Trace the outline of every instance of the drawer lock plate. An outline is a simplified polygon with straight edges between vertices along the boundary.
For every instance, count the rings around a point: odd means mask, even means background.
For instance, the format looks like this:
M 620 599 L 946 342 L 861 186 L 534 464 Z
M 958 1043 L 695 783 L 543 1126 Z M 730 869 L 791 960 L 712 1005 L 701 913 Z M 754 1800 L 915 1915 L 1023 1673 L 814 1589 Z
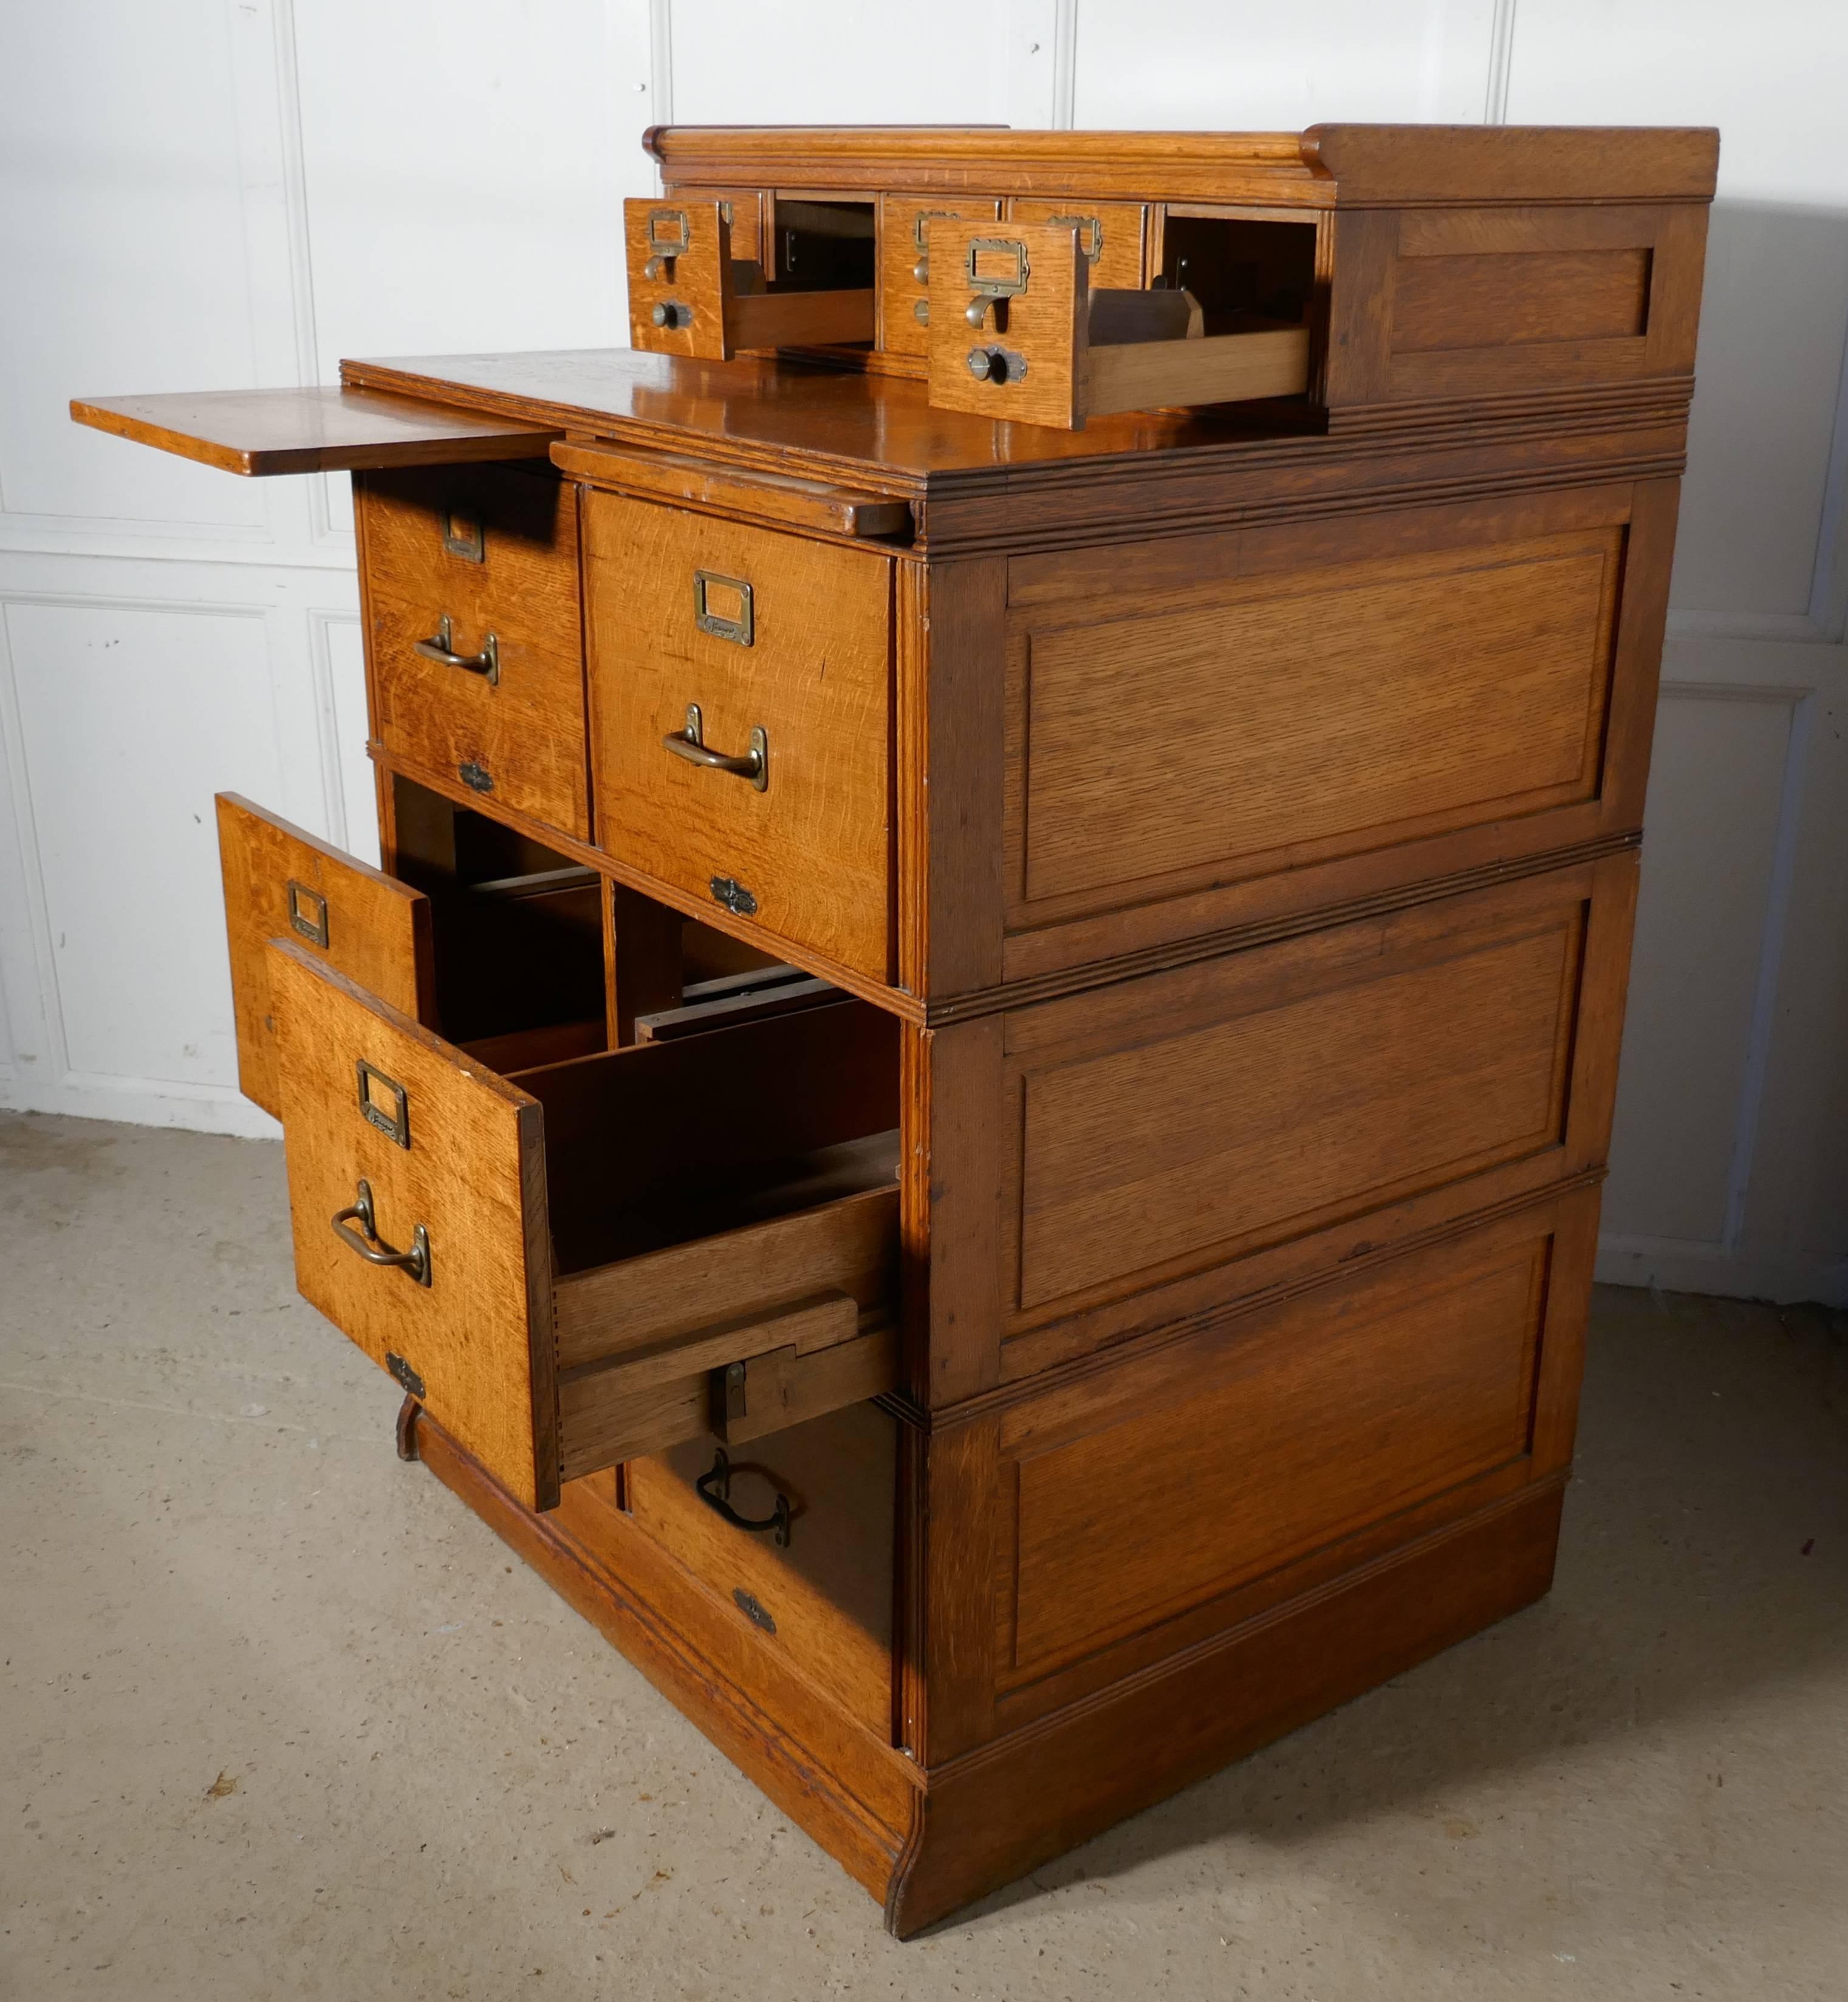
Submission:
M 716 876 L 709 880 L 709 890 L 714 898 L 735 915 L 754 917 L 759 909 L 757 900 L 752 893 L 734 879 Z

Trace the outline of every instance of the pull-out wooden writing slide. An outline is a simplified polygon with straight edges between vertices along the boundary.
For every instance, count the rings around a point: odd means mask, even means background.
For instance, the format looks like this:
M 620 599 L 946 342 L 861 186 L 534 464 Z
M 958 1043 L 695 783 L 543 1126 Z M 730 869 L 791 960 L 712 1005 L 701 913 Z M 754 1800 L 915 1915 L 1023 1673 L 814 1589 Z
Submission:
M 264 389 L 176 393 L 72 401 L 71 414 L 78 423 L 235 473 L 251 476 L 544 458 L 557 429 L 372 391 L 325 385 Z
M 769 285 L 761 263 L 734 256 L 725 202 L 676 198 L 666 201 L 627 200 L 624 205 L 631 344 L 637 349 L 707 360 L 729 360 L 741 352 L 792 347 L 871 342 L 875 332 L 875 291 L 869 278 L 867 284 L 808 290 L 794 284 Z
M 529 1508 L 555 1506 L 561 1482 L 712 1432 L 739 1439 L 889 1390 L 896 1385 L 897 1023 L 857 1003 L 499 1076 L 293 943 L 268 947 L 298 1285 L 305 1296 L 427 1406 L 438 1423 Z
M 1076 431 L 1090 417 L 1134 410 L 1204 405 L 1304 395 L 1308 382 L 1308 331 L 1304 325 L 1205 336 L 1200 316 L 1185 293 L 1092 289 L 1081 230 L 1071 223 L 934 224 L 929 270 L 928 399 L 938 408 Z

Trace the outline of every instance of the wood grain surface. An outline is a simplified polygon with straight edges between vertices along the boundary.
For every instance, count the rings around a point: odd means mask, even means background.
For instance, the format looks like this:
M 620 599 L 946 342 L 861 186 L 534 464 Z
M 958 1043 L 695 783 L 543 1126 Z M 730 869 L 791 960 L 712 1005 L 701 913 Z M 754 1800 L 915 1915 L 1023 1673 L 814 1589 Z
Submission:
M 383 1367 L 396 1355 L 421 1381 L 420 1399 L 529 1508 L 555 1505 L 558 1479 L 550 1262 L 541 1112 L 536 1102 L 295 945 L 278 942 L 267 948 L 279 1041 L 279 1073 L 298 1288 L 306 1298 Z M 408 1272 L 369 1264 L 334 1232 L 330 1219 L 353 1203 L 362 1178 L 371 1184 L 379 1238 L 391 1249 L 408 1250 L 421 1225 L 430 1244 L 430 1285 L 421 1285 Z M 357 1093 L 355 1066 L 362 1059 L 403 1089 L 410 1145 L 402 1146 L 368 1120 Z
M 417 892 L 235 793 L 220 793 L 216 810 L 241 1091 L 274 1117 L 281 1117 L 277 1022 L 271 1000 L 267 941 L 274 938 L 292 939 L 401 1013 L 424 1022 L 432 1019 L 434 985 L 431 918 L 428 899 Z M 304 936 L 298 919 L 325 930 L 325 943 Z
M 693 894 L 717 900 L 714 880 L 741 885 L 766 927 L 882 979 L 892 971 L 891 573 L 881 553 L 820 544 L 598 493 L 585 506 L 585 592 L 591 664 L 592 728 L 599 840 L 612 855 Z M 741 776 L 697 768 L 664 749 L 663 738 L 684 731 L 691 703 L 700 706 L 706 743 L 730 755 L 743 755 L 756 727 L 769 738 L 768 786 L 760 792 Z M 697 571 L 750 585 L 754 633 L 748 646 L 702 631 L 695 622 Z
M 264 476 L 542 457 L 557 428 L 484 415 L 476 410 L 346 387 L 310 386 L 263 390 L 217 391 L 72 400 L 71 415 L 78 423 L 235 473 Z
M 452 776 L 466 769 L 481 794 L 580 839 L 590 836 L 575 487 L 547 473 L 478 467 L 456 471 L 369 476 L 357 483 L 356 503 L 363 522 L 369 661 L 381 739 L 407 764 Z M 499 659 L 499 681 L 420 656 L 417 643 L 438 639 L 444 616 L 452 620 L 451 651 L 473 656 L 494 634 Z M 445 546 L 450 524 L 478 529 L 482 555 L 478 561 Z

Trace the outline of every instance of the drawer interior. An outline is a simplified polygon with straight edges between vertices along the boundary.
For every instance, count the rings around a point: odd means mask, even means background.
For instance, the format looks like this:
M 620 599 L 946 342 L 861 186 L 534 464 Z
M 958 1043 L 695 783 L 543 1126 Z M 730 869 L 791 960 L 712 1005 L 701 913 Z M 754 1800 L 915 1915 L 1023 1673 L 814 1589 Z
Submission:
M 1316 225 L 1312 222 L 1203 215 L 1170 208 L 1165 217 L 1157 285 L 1190 292 L 1203 308 L 1206 336 L 1252 332 L 1307 323 L 1315 290 Z
M 603 1049 L 606 1045 L 603 895 L 597 874 L 529 838 L 399 776 L 394 780 L 395 875 L 429 899 L 435 961 L 433 1027 L 502 1071 Z
M 555 1273 L 561 1278 L 894 1184 L 898 1160 L 896 1018 L 844 996 L 830 1006 L 515 1072 L 507 1079 L 543 1107 L 546 1167 Z
M 768 281 L 787 291 L 806 291 L 870 288 L 875 282 L 875 204 L 871 199 L 854 201 L 777 196 L 773 206 L 773 239 L 765 276 Z

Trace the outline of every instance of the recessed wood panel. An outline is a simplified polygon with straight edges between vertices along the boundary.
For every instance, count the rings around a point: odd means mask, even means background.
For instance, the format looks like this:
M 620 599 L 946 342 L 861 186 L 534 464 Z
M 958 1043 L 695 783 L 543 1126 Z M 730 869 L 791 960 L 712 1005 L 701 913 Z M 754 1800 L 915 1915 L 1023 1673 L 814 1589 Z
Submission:
M 1586 907 L 1556 892 L 1549 905 L 1497 909 L 1493 898 L 1343 928 L 1008 1017 L 1018 1136 L 1010 1219 L 1016 1315 L 1096 1299 L 1278 1242 L 1563 1145 Z
M 1093 1408 L 1084 1433 L 1025 1453 L 1018 1463 L 1013 1660 L 1015 1676 L 1037 1671 L 1216 1594 L 1528 1452 L 1551 1238 L 1542 1234 L 1484 1252 L 1469 1241 L 1287 1303 L 1218 1348 L 1169 1362 L 1163 1396 L 1116 1422 Z
M 1651 253 L 1645 247 L 1399 258 L 1392 277 L 1392 347 L 1396 352 L 1432 351 L 1524 344 L 1641 337 L 1647 330 Z
M 1420 836 L 1595 797 L 1598 790 L 1623 536 L 1616 526 L 1242 578 L 1233 576 L 1163 584 L 1099 605 L 1024 609 L 1016 615 L 1009 802 L 1017 911 L 1062 915 L 1358 853 Z
M 759 922 L 769 930 L 882 981 L 888 977 L 891 933 L 891 567 L 889 557 L 596 492 L 587 501 L 585 589 L 591 664 L 590 699 L 599 841 L 616 859 Z M 693 763 L 666 748 L 665 739 L 684 736 L 695 704 L 707 750 L 742 759 L 760 730 L 767 751 L 766 783 Z

